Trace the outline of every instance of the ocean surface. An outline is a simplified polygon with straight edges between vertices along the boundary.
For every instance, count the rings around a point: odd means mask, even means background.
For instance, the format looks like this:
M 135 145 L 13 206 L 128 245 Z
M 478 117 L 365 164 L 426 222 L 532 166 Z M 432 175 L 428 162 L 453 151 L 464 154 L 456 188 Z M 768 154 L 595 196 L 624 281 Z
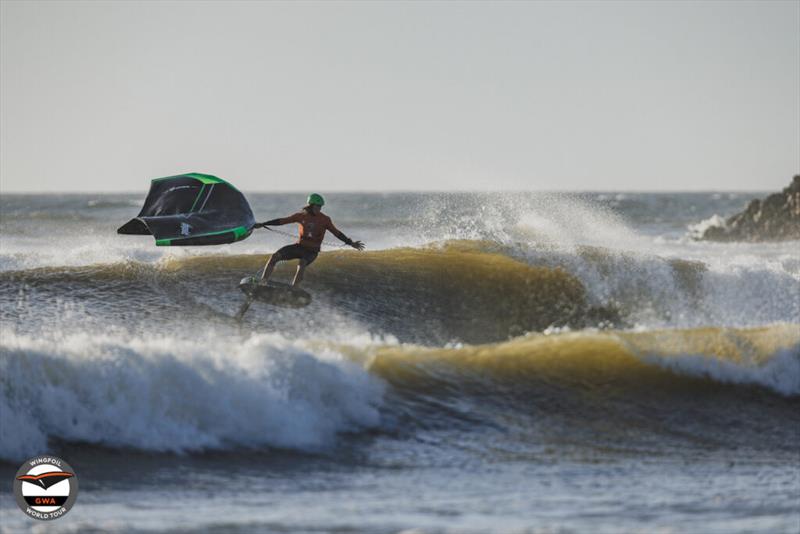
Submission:
M 340 247 L 331 234 L 303 284 L 315 300 L 305 309 L 286 309 L 255 302 L 240 322 L 233 318 L 245 298 L 236 287 L 242 277 L 256 273 L 273 250 L 292 241 L 294 225 L 256 232 L 245 241 L 220 247 L 158 248 L 150 236 L 118 236 L 115 229 L 136 215 L 144 199 L 142 194 L 4 195 L 0 198 L 0 482 L 0 531 L 5 532 L 561 532 L 731 533 L 800 531 L 800 242 L 750 244 L 700 242 L 692 238 L 708 221 L 740 211 L 756 193 L 641 194 L 625 193 L 545 194 L 415 193 L 326 195 L 326 211 L 346 234 L 367 244 L 365 252 Z M 40 452 L 61 456 L 75 468 L 81 486 L 76 506 L 64 517 L 46 524 L 28 519 L 16 506 L 9 488 L 21 461 Z M 258 221 L 289 215 L 303 205 L 303 194 L 247 194 Z M 289 281 L 295 265 L 281 264 L 274 277 Z

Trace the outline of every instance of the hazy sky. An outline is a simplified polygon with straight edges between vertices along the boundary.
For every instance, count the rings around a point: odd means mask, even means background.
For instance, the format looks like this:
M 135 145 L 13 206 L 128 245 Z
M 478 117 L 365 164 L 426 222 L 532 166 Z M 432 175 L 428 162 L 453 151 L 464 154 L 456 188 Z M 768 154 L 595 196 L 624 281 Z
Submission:
M 3 191 L 145 191 L 151 178 L 191 171 L 214 173 L 247 190 L 366 190 L 473 189 L 590 190 L 779 189 L 800 169 L 800 1 L 459 3 L 397 2 L 260 3 L 256 2 L 1 2 L 0 187 Z

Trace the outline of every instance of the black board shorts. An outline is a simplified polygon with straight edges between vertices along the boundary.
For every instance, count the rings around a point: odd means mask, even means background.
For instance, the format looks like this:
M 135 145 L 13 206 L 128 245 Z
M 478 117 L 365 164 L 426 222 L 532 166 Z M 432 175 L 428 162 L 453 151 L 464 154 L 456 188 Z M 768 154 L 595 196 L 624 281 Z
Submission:
M 320 251 L 311 250 L 296 243 L 294 244 L 286 245 L 275 252 L 274 254 L 281 260 L 301 259 L 305 260 L 307 265 L 311 264 L 316 258 L 319 252 Z

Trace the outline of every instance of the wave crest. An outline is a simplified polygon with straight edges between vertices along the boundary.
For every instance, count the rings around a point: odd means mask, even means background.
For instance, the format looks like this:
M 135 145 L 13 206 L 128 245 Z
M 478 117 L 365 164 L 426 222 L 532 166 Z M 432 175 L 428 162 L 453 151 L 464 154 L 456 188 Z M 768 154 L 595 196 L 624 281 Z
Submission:
M 800 396 L 800 326 L 789 324 L 749 329 L 710 328 L 643 332 L 598 331 L 570 332 L 550 335 L 534 334 L 500 343 L 439 348 L 404 346 L 379 348 L 369 357 L 370 369 L 390 382 L 407 387 L 429 384 L 431 380 L 449 382 L 455 378 L 467 385 L 472 383 L 470 376 L 485 386 L 485 379 L 490 379 L 501 388 L 511 384 L 535 388 L 544 384 L 583 390 L 600 390 L 606 395 L 640 396 L 658 390 L 665 392 L 673 391 L 682 397 L 690 389 L 698 390 L 723 384 L 757 386 L 785 396 Z M 459 388 L 461 384 L 450 384 L 444 390 Z

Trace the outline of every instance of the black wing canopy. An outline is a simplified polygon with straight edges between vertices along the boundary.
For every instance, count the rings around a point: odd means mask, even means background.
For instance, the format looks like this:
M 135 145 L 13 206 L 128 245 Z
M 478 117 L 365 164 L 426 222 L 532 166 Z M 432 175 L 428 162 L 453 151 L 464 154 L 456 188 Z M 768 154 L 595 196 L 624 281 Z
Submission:
M 150 190 L 139 215 L 116 230 L 119 234 L 154 235 L 157 246 L 213 245 L 230 243 L 244 239 L 252 232 L 255 220 L 249 204 L 242 193 L 229 183 L 215 176 L 196 173 L 191 173 L 152 180 Z

